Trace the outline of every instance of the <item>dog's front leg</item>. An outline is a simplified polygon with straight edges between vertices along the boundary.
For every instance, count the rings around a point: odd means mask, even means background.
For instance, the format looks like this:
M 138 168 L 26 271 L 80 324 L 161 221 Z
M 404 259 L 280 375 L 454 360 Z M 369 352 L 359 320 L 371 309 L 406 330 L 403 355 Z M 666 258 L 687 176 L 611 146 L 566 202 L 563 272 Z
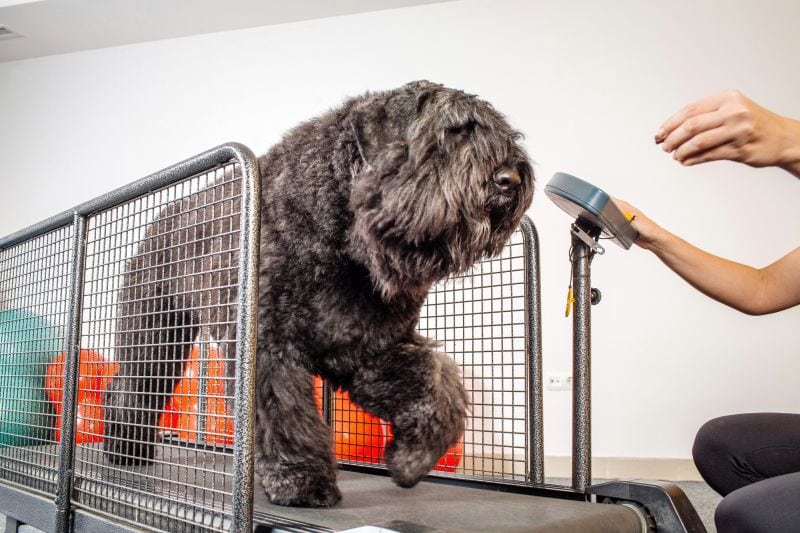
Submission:
M 282 505 L 317 507 L 331 507 L 342 498 L 336 484 L 336 464 L 333 454 L 330 431 L 317 411 L 313 396 L 312 377 L 308 372 L 283 356 L 270 354 L 265 357 L 260 356 L 257 368 L 256 391 L 255 467 L 265 491 L 271 502 Z
M 426 475 L 451 445 L 455 444 L 464 431 L 468 400 L 463 387 L 459 370 L 454 361 L 444 353 L 435 350 L 432 341 L 416 335 L 384 352 L 368 356 L 354 377 L 350 390 L 351 398 L 365 410 L 393 424 L 394 439 L 386 448 L 385 457 L 387 465 L 395 482 L 402 487 L 411 487 Z

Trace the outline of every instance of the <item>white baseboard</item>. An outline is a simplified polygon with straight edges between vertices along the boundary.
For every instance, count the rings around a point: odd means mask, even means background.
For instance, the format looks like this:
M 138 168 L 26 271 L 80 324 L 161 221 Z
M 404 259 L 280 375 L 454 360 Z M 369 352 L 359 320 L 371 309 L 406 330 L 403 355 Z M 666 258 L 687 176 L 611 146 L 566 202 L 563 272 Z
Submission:
M 592 457 L 592 479 L 648 479 L 672 481 L 700 481 L 703 480 L 691 459 L 665 458 L 606 457 Z M 553 456 L 545 456 L 545 477 L 571 478 L 571 457 Z

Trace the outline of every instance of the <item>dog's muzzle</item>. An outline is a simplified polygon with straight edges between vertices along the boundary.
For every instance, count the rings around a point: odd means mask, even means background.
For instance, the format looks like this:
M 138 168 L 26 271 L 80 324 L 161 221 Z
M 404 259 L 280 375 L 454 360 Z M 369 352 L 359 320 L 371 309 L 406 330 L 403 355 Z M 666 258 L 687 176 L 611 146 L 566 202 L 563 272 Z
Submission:
M 521 184 L 522 180 L 518 173 L 512 169 L 505 167 L 497 171 L 493 177 L 493 181 L 501 193 L 505 195 L 511 195 Z

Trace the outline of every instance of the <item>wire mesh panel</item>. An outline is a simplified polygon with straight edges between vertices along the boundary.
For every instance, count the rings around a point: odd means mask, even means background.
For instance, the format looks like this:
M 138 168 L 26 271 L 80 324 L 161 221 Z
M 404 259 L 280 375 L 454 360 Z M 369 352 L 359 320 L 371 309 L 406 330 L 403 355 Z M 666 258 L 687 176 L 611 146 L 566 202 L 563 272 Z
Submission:
M 63 383 L 60 363 L 65 355 L 65 333 L 69 311 L 69 291 L 72 236 L 72 225 L 58 229 L 0 251 L 0 479 L 51 495 L 55 494 L 59 460 L 55 443 L 58 436 L 54 429 L 61 409 Z
M 420 332 L 443 343 L 444 348 L 462 367 L 465 387 L 472 401 L 471 415 L 467 422 L 463 446 L 464 458 L 460 465 L 456 454 L 461 451 L 457 445 L 444 459 L 443 464 L 451 466 L 447 470 L 473 477 L 524 480 L 529 470 L 527 447 L 527 369 L 525 322 L 525 264 L 521 234 L 517 232 L 498 258 L 481 261 L 466 275 L 435 287 L 431 292 L 421 314 L 419 328 Z
M 434 468 L 436 475 L 497 480 L 530 481 L 530 369 L 526 307 L 529 303 L 526 291 L 527 269 L 534 265 L 526 265 L 526 236 L 518 229 L 498 257 L 479 262 L 467 273 L 442 282 L 432 288 L 422 309 L 418 329 L 421 334 L 440 341 L 444 350 L 461 365 L 464 384 L 472 403 L 464 437 L 443 456 Z M 382 463 L 384 446 L 392 437 L 391 425 L 363 411 L 350 401 L 346 393 L 337 390 L 332 394 L 330 418 L 337 458 L 345 463 L 372 465 Z
M 141 526 L 170 531 L 226 530 L 231 527 L 233 473 L 233 375 L 236 333 L 241 201 L 240 173 L 233 162 L 91 216 L 88 223 L 81 358 L 77 412 L 74 504 L 92 511 L 127 519 Z

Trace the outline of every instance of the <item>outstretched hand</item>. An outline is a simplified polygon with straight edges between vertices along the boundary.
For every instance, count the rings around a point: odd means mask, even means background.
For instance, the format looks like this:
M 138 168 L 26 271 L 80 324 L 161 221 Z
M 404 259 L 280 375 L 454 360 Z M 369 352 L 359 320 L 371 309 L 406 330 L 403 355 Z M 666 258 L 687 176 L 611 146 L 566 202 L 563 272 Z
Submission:
M 687 166 L 714 160 L 729 160 L 744 163 L 754 167 L 779 166 L 800 177 L 800 122 L 783 117 L 760 106 L 738 91 L 731 90 L 708 97 L 688 105 L 665 121 L 655 136 L 656 143 L 661 143 L 664 151 L 673 154 L 674 159 Z
M 631 218 L 631 223 L 633 227 L 639 234 L 635 242 L 640 247 L 650 250 L 654 250 L 658 245 L 658 241 L 665 232 L 664 230 L 635 207 L 627 202 L 617 198 L 613 198 L 613 201 L 626 216 Z
M 782 258 L 766 267 L 758 269 L 715 256 L 692 245 L 659 226 L 631 204 L 616 198 L 612 199 L 624 213 L 633 217 L 632 225 L 640 233 L 635 244 L 654 253 L 670 268 L 690 284 L 705 294 L 716 300 L 748 314 L 764 314 L 779 311 L 800 304 L 800 248 L 795 249 Z

